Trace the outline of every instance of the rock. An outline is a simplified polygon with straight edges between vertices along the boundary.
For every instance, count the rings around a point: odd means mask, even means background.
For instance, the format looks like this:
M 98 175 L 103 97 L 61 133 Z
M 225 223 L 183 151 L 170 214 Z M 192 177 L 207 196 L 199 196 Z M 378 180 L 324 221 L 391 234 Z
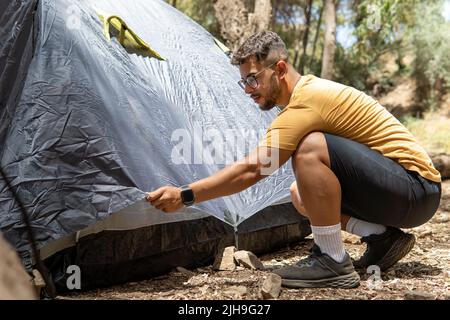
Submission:
M 404 294 L 406 300 L 433 300 L 437 297 L 434 294 L 426 292 L 415 290 L 408 290 L 410 291 L 405 291 Z
M 431 236 L 433 234 L 431 230 L 427 230 L 429 231 L 420 232 L 422 233 L 418 234 L 418 238 L 423 238 Z
M 347 233 L 342 233 L 342 238 L 344 243 L 353 244 L 359 244 L 360 242 L 360 237 Z
M 431 155 L 431 158 L 433 163 L 435 167 L 441 174 L 442 179 L 446 179 L 450 178 L 450 155 L 442 153 L 441 154 L 437 154 Z
M 438 261 L 434 259 L 430 259 L 426 261 L 429 265 L 434 266 L 432 267 L 438 266 L 440 265 L 439 261 Z
M 399 289 L 401 286 L 401 282 L 399 278 L 395 278 L 395 279 L 388 281 L 387 284 L 390 288 L 395 289 Z
M 208 285 L 204 285 L 200 287 L 199 290 L 199 291 L 201 295 L 205 295 L 208 291 L 209 290 L 209 286 Z
M 7 300 L 23 300 L 36 299 L 37 297 L 36 293 L 30 280 L 30 277 L 25 270 L 15 250 L 4 240 L 2 235 L 0 233 L 0 300 L 6 299 Z
M 39 297 L 41 295 L 41 291 L 44 287 L 45 289 L 46 284 L 41 274 L 38 270 L 34 269 L 33 270 L 32 272 L 33 276 L 32 282 L 35 288 L 37 296 Z
M 195 272 L 188 270 L 183 267 L 176 267 L 176 270 L 179 272 L 188 276 L 194 276 L 195 274 Z
M 285 265 L 278 263 L 274 264 L 264 264 L 264 267 L 266 271 L 272 271 L 278 269 L 279 269 L 285 266 Z
M 234 253 L 234 257 L 239 264 L 247 268 L 257 270 L 265 270 L 264 266 L 261 262 L 252 252 L 241 250 L 242 251 L 237 251 Z
M 281 280 L 282 280 L 280 276 L 272 273 L 264 281 L 262 285 L 261 290 L 260 292 L 263 299 L 276 299 L 279 297 L 281 290 Z
M 445 223 L 450 222 L 450 217 L 444 216 L 443 217 L 439 217 L 435 219 L 435 222 L 438 223 Z
M 243 286 L 233 286 L 231 287 L 230 287 L 226 290 L 224 292 L 225 295 L 227 295 L 235 297 L 241 297 L 247 295 L 247 287 Z
M 236 265 L 234 259 L 234 255 L 236 251 L 236 249 L 234 246 L 230 246 L 223 249 L 219 251 L 219 252 L 216 256 L 213 266 L 214 270 L 225 271 L 234 271 L 236 267 Z
M 167 290 L 169 291 L 165 291 L 159 292 L 159 295 L 162 297 L 166 297 L 171 296 L 176 293 L 175 290 Z
M 444 280 L 446 284 L 450 284 L 450 272 L 449 270 L 445 270 L 447 271 L 444 271 L 443 276 L 444 276 Z

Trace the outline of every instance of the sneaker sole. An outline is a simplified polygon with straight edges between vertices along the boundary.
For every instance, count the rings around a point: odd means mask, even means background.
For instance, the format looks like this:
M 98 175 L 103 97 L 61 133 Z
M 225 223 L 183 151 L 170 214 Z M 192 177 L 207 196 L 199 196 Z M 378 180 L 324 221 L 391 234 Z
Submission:
M 331 278 L 316 280 L 304 280 L 286 279 L 282 279 L 282 286 L 290 288 L 323 288 L 327 287 L 336 288 L 353 288 L 358 286 L 360 282 L 360 277 L 358 273 L 354 271 L 350 274 Z
M 385 271 L 407 255 L 411 251 L 415 244 L 416 240 L 414 234 L 405 234 L 399 241 L 394 244 L 386 254 L 386 255 L 382 257 L 378 265 L 381 271 Z

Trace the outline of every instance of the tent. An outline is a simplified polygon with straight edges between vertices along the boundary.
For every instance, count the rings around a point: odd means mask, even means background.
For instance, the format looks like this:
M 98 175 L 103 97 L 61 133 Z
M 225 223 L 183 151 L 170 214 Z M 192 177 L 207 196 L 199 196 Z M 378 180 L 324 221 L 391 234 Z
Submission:
M 0 165 L 27 210 L 41 256 L 50 270 L 59 291 L 66 290 L 67 266 L 78 265 L 81 269 L 83 289 L 146 278 L 166 272 L 177 266 L 197 266 L 211 262 L 218 248 L 231 244 L 260 253 L 300 240 L 310 232 L 308 222 L 300 217 L 289 202 L 289 187 L 294 179 L 289 163 L 256 185 L 238 194 L 202 203 L 173 214 L 164 214 L 145 202 L 145 192 L 164 185 L 182 185 L 212 174 L 256 146 L 265 129 L 276 115 L 276 111 L 261 112 L 238 86 L 239 73 L 212 35 L 187 17 L 163 1 L 87 0 L 0 0 Z M 17 250 L 28 271 L 36 262 L 31 254 L 19 208 L 5 182 L 0 179 L 0 229 L 4 236 Z

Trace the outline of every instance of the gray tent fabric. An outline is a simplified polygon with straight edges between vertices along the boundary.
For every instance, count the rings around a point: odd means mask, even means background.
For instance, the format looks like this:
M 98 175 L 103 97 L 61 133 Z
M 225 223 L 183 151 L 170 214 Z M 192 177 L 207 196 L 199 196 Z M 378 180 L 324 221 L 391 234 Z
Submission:
M 32 57 L 33 47 L 33 20 L 36 1 L 16 1 L 0 0 L 0 103 L 0 147 L 4 144 L 7 131 L 10 124 L 17 105 L 17 99 L 19 98 L 28 69 Z
M 143 200 L 146 192 L 164 185 L 182 185 L 210 175 L 234 160 L 239 159 L 258 144 L 277 111 L 261 112 L 236 83 L 240 77 L 238 69 L 229 63 L 229 59 L 214 42 L 214 38 L 203 28 L 163 1 L 155 0 L 82 0 L 14 1 L 0 0 L 0 164 L 29 212 L 39 248 L 68 235 L 72 235 L 124 209 L 137 205 L 142 209 L 139 213 L 148 217 L 147 225 L 201 218 L 211 214 L 234 228 L 264 208 L 289 201 L 289 187 L 294 178 L 289 164 L 254 186 L 238 194 L 203 203 L 170 216 L 161 213 Z M 103 26 L 97 14 L 96 9 L 120 16 L 134 32 L 167 60 L 162 61 L 128 52 L 114 37 L 109 42 L 103 34 Z M 0 179 L 0 228 L 6 238 L 25 256 L 29 249 L 18 207 Z M 192 150 L 180 155 L 181 136 L 176 133 L 188 133 Z M 222 152 L 222 162 L 212 161 L 214 152 Z M 244 140 L 242 151 L 236 149 L 236 137 Z

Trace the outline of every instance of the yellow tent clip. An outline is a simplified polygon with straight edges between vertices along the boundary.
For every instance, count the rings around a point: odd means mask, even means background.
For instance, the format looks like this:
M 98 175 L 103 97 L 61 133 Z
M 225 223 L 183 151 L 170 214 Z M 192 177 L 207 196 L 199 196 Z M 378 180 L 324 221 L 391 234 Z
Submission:
M 126 24 L 123 19 L 116 15 L 111 15 L 98 9 L 95 9 L 100 19 L 103 23 L 103 32 L 108 41 L 110 40 L 110 26 L 112 26 L 118 34 L 117 38 L 119 42 L 127 49 L 131 49 L 132 51 L 137 52 L 146 56 L 151 56 L 163 61 L 165 60 L 158 52 L 153 49 L 132 30 Z

